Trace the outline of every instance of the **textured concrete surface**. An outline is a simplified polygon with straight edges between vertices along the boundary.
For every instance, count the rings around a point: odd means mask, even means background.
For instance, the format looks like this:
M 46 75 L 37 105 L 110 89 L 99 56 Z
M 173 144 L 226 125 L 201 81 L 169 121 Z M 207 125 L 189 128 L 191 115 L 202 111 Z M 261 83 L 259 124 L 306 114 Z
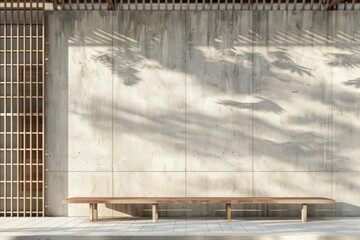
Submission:
M 356 24 L 360 19 L 359 12 L 234 12 L 230 11 L 198 12 L 134 12 L 115 13 L 85 12 L 58 12 L 47 15 L 49 47 L 46 112 L 47 110 L 47 215 L 84 216 L 88 214 L 88 207 L 79 205 L 63 206 L 60 199 L 72 196 L 313 196 L 334 198 L 338 203 L 333 206 L 309 206 L 309 216 L 360 216 L 359 188 L 360 98 L 360 27 Z M 235 205 L 234 217 L 251 216 L 300 216 L 299 206 L 267 205 Z M 159 216 L 222 216 L 223 205 L 163 205 Z M 150 216 L 149 206 L 115 205 L 100 208 L 100 216 Z
M 185 30 L 182 25 L 185 20 L 185 12 L 141 12 L 137 13 L 126 12 L 113 16 L 113 48 L 107 57 L 103 57 L 113 68 L 113 171 L 185 171 L 185 41 Z
M 252 129 L 251 108 L 237 109 L 231 105 L 239 101 L 251 103 L 251 70 L 250 59 L 251 45 L 243 46 L 237 43 L 238 39 L 247 33 L 251 26 L 251 14 L 235 13 L 224 11 L 215 11 L 207 12 L 188 12 L 186 24 L 187 33 L 186 64 L 186 130 L 186 163 L 188 171 L 252 171 L 252 153 Z M 249 55 L 242 58 L 242 54 L 247 54 Z
M 35 219 L 25 218 L 4 218 L 0 219 L 0 239 L 28 239 L 24 237 L 34 237 L 31 239 L 69 239 L 67 238 L 76 239 L 80 237 L 97 237 L 97 239 L 124 239 L 122 237 L 127 236 L 126 240 L 137 236 L 141 239 L 161 239 L 166 236 L 166 239 L 183 239 L 187 238 L 196 239 L 293 239 L 312 239 L 316 240 L 325 239 L 344 239 L 348 240 L 359 239 L 360 235 L 360 218 L 317 218 L 304 224 L 300 220 L 292 218 L 288 219 L 283 218 L 279 219 L 270 218 L 266 219 L 249 218 L 247 219 L 235 219 L 229 222 L 223 219 L 210 218 L 192 219 L 177 218 L 175 219 L 160 219 L 156 224 L 148 219 L 127 219 L 123 220 L 115 219 L 102 219 L 97 222 L 89 222 L 89 219 L 78 217 L 48 217 Z

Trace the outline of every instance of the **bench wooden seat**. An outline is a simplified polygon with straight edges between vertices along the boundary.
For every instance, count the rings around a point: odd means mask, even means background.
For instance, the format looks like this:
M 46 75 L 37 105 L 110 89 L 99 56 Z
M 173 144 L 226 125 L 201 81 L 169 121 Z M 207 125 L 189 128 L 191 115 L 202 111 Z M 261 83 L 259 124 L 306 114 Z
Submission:
M 89 204 L 90 208 L 90 220 L 93 221 L 98 219 L 97 204 L 152 204 L 152 218 L 155 223 L 158 218 L 158 204 L 163 204 L 225 204 L 226 208 L 226 219 L 231 222 L 231 204 L 299 204 L 302 206 L 301 211 L 301 218 L 303 222 L 307 222 L 307 204 L 331 204 L 335 203 L 335 200 L 327 198 L 322 198 L 316 197 L 312 198 L 296 197 L 224 197 L 119 197 L 74 197 L 74 198 L 63 199 L 63 203 L 70 204 Z

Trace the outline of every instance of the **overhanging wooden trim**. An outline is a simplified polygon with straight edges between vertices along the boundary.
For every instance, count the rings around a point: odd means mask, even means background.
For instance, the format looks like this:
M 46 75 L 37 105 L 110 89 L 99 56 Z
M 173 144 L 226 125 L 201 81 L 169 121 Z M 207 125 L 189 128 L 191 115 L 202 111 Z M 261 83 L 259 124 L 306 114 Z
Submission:
M 17 8 L 22 10 L 25 9 L 29 10 L 32 9 L 39 9 L 47 11 L 52 11 L 54 7 L 53 3 L 48 3 L 38 2 L 36 3 L 35 1 L 31 3 L 29 2 L 25 3 L 17 2 L 11 2 L 7 1 L 6 3 L 0 3 L 0 9 L 7 9 L 8 12 L 11 8 L 16 9 L 18 9 Z

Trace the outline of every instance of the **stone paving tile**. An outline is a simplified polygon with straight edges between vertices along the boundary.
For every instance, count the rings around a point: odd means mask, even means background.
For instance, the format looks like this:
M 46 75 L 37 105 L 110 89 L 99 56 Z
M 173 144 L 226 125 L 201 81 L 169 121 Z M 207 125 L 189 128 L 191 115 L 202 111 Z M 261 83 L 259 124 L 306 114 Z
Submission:
M 45 218 L 0 218 L 0 237 L 7 236 L 42 235 L 106 236 L 129 235 L 134 236 L 143 234 L 152 235 L 172 235 L 176 236 L 187 235 L 210 235 L 214 234 L 229 235 L 253 235 L 253 236 L 270 234 L 278 236 L 285 235 L 314 234 L 317 235 L 342 235 L 347 234 L 360 236 L 360 218 L 332 218 L 315 220 L 303 223 L 298 220 L 276 219 L 248 220 L 240 219 L 229 222 L 223 219 L 161 219 L 155 223 L 148 219 L 129 219 L 123 220 L 115 219 L 113 220 L 109 219 L 90 222 L 87 218 L 79 217 L 47 217 Z

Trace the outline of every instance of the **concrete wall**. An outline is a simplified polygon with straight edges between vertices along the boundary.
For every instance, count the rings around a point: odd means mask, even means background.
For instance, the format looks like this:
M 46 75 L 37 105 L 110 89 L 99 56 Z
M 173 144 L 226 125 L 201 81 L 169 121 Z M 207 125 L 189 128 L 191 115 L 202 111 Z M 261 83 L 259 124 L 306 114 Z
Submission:
M 360 142 L 360 29 L 358 12 L 234 12 L 230 11 L 196 12 L 128 12 L 105 13 L 95 12 L 54 12 L 47 15 L 48 52 L 46 93 L 47 203 L 47 215 L 88 215 L 88 205 L 61 205 L 62 198 L 78 196 L 267 196 L 313 196 L 334 198 L 338 203 L 334 206 L 310 206 L 310 216 L 360 216 L 360 152 L 358 146 Z M 299 206 L 268 205 L 234 206 L 243 210 L 234 212 L 233 216 L 299 216 Z M 223 216 L 224 206 L 162 205 L 160 216 Z M 130 206 L 100 206 L 101 216 L 150 215 L 149 206 Z

